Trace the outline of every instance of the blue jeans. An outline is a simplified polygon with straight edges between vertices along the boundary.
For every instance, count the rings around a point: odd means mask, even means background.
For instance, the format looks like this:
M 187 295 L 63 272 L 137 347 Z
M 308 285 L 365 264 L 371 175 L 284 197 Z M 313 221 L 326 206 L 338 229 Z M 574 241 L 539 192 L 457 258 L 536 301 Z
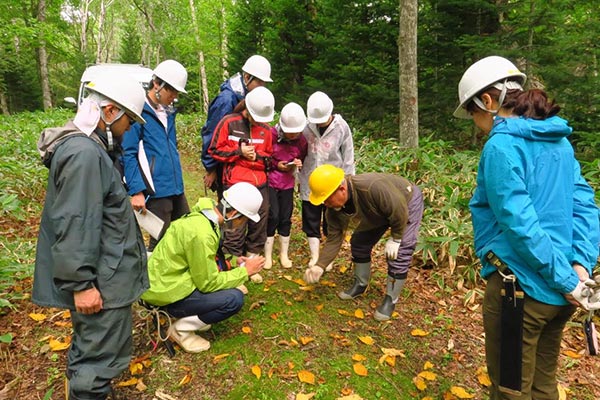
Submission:
M 207 324 L 213 324 L 224 320 L 236 314 L 242 308 L 244 301 L 244 295 L 239 289 L 226 289 L 210 293 L 202 293 L 196 289 L 190 295 L 183 299 L 163 307 L 169 314 L 176 318 L 180 318 L 197 315 L 200 320 Z

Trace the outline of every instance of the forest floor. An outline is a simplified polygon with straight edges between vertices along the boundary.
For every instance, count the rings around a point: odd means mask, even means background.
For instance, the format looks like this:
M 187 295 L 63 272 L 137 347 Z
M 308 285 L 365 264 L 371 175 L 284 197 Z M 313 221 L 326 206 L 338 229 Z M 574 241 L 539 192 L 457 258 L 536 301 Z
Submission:
M 374 276 L 367 296 L 348 302 L 340 301 L 334 293 L 352 281 L 352 274 L 346 245 L 332 273 L 326 274 L 320 287 L 305 290 L 296 282 L 300 277 L 309 255 L 296 213 L 293 226 L 292 260 L 298 268 L 283 270 L 277 265 L 262 274 L 266 281 L 262 285 L 248 284 L 250 292 L 240 314 L 214 328 L 207 337 L 214 346 L 207 352 L 197 355 L 179 352 L 171 359 L 162 345 L 155 349 L 146 334 L 146 322 L 138 305 L 134 306 L 134 364 L 114 383 L 121 384 L 116 390 L 119 399 L 197 400 L 202 399 L 310 399 L 333 399 L 337 398 L 360 399 L 445 399 L 468 398 L 451 389 L 456 386 L 465 388 L 472 398 L 487 399 L 483 369 L 485 362 L 480 297 L 468 305 L 463 302 L 465 289 L 456 285 L 455 279 L 444 266 L 427 267 L 416 258 L 393 320 L 383 324 L 373 320 L 374 309 L 382 297 L 385 275 L 385 264 L 380 247 L 375 250 Z M 36 400 L 41 399 L 64 399 L 64 374 L 66 351 L 60 349 L 60 344 L 68 345 L 70 330 L 68 314 L 61 310 L 41 308 L 26 299 L 14 302 L 15 308 L 0 315 L 0 334 L 10 332 L 14 337 L 10 344 L 0 343 L 0 399 Z M 600 358 L 586 356 L 581 324 L 573 322 L 565 328 L 558 375 L 560 385 L 569 399 L 588 400 L 600 398 Z M 387 360 L 370 362 L 369 375 L 361 375 L 350 362 L 342 367 L 336 357 L 343 355 L 357 364 L 353 354 L 361 352 L 377 360 L 383 353 L 343 341 L 355 335 L 374 338 L 382 347 L 400 349 L 405 355 L 385 369 Z M 435 372 L 434 379 L 424 382 L 430 386 L 422 391 L 418 388 L 418 374 L 426 370 Z M 297 384 L 300 371 L 316 371 L 317 382 Z M 36 217 L 27 223 L 33 228 L 23 230 L 22 222 L 11 231 L 30 231 L 26 240 L 35 240 Z M 187 166 L 186 181 L 202 182 L 198 168 Z M 32 279 L 25 279 L 11 290 L 29 294 Z M 332 376 L 327 375 L 328 366 L 318 363 L 321 352 L 331 359 Z M 193 204 L 195 195 L 205 194 L 188 183 L 188 200 Z M 232 343 L 243 344 L 238 349 L 228 348 Z M 229 365 L 222 365 L 225 359 L 234 359 Z M 34 320 L 35 315 L 44 315 L 44 320 Z M 574 321 L 581 320 L 584 315 L 576 314 Z M 7 219 L 3 224 L 18 223 Z

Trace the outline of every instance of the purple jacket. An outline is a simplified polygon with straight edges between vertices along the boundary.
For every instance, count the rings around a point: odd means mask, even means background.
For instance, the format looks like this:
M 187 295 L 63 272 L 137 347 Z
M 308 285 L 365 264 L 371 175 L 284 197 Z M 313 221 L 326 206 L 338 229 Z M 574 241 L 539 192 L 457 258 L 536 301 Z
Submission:
M 283 133 L 280 129 L 279 125 L 271 128 L 273 148 L 273 152 L 271 156 L 271 169 L 268 174 L 269 186 L 279 190 L 293 189 L 295 182 L 295 169 L 288 172 L 283 172 L 277 169 L 277 164 L 281 161 L 291 161 L 297 158 L 303 161 L 307 154 L 308 146 L 307 141 L 304 135 L 300 135 L 297 140 L 288 141 L 283 138 Z

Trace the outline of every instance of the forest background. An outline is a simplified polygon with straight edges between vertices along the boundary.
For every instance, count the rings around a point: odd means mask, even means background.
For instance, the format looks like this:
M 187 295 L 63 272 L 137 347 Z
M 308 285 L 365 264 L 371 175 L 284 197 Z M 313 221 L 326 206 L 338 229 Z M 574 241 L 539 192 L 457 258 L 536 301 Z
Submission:
M 252 288 L 244 311 L 211 331 L 212 351 L 199 355 L 178 354 L 172 360 L 161 347 L 154 351 L 146 335 L 145 318 L 136 314 L 135 361 L 119 382 L 126 398 L 153 399 L 165 392 L 177 399 L 318 399 L 351 398 L 380 399 L 487 398 L 481 322 L 482 285 L 473 248 L 468 202 L 474 186 L 481 141 L 471 122 L 453 119 L 457 84 L 466 67 L 478 59 L 495 53 L 512 59 L 528 76 L 528 85 L 547 89 L 575 130 L 571 138 L 586 177 L 595 190 L 600 188 L 600 145 L 595 122 L 600 102 L 598 70 L 599 15 L 595 1 L 537 0 L 352 1 L 338 0 L 210 0 L 68 0 L 0 1 L 0 133 L 0 398 L 60 399 L 70 327 L 63 311 L 42 309 L 29 301 L 32 267 L 47 170 L 40 166 L 35 144 L 42 128 L 62 125 L 74 112 L 62 109 L 64 96 L 76 96 L 80 77 L 86 66 L 100 62 L 140 63 L 151 68 L 166 58 L 176 59 L 188 67 L 188 93 L 179 100 L 178 130 L 188 198 L 203 196 L 199 131 L 209 99 L 216 95 L 221 82 L 238 71 L 248 55 L 261 54 L 271 60 L 277 111 L 290 100 L 304 105 L 312 91 L 324 90 L 353 129 L 358 172 L 381 171 L 404 175 L 424 188 L 426 208 L 415 260 L 398 314 L 387 325 L 374 322 L 371 315 L 381 296 L 386 274 L 381 245 L 374 252 L 374 275 L 368 295 L 349 304 L 337 299 L 335 291 L 353 280 L 347 247 L 336 261 L 336 269 L 321 286 L 310 288 L 300 282 L 301 268 L 286 272 L 277 267 L 265 273 L 266 285 Z M 577 400 L 600 399 L 597 358 L 586 357 L 580 323 L 585 315 L 578 313 L 565 331 L 559 371 L 561 394 Z M 399 145 L 401 65 L 415 69 L 418 79 L 419 148 L 406 149 Z M 400 56 L 400 8 L 407 3 L 417 3 L 417 64 L 407 66 Z M 302 232 L 293 231 L 292 255 L 295 266 L 305 267 L 308 256 Z M 293 226 L 301 224 L 296 213 Z

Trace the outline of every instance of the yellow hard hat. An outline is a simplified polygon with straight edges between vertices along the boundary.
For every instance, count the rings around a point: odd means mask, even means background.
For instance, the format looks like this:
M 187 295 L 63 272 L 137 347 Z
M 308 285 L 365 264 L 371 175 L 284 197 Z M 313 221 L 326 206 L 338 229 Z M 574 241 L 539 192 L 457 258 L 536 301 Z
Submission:
M 343 181 L 345 175 L 342 169 L 329 164 L 325 164 L 318 167 L 310 174 L 308 183 L 310 191 L 309 200 L 313 205 L 321 205 L 330 196 L 336 191 Z

